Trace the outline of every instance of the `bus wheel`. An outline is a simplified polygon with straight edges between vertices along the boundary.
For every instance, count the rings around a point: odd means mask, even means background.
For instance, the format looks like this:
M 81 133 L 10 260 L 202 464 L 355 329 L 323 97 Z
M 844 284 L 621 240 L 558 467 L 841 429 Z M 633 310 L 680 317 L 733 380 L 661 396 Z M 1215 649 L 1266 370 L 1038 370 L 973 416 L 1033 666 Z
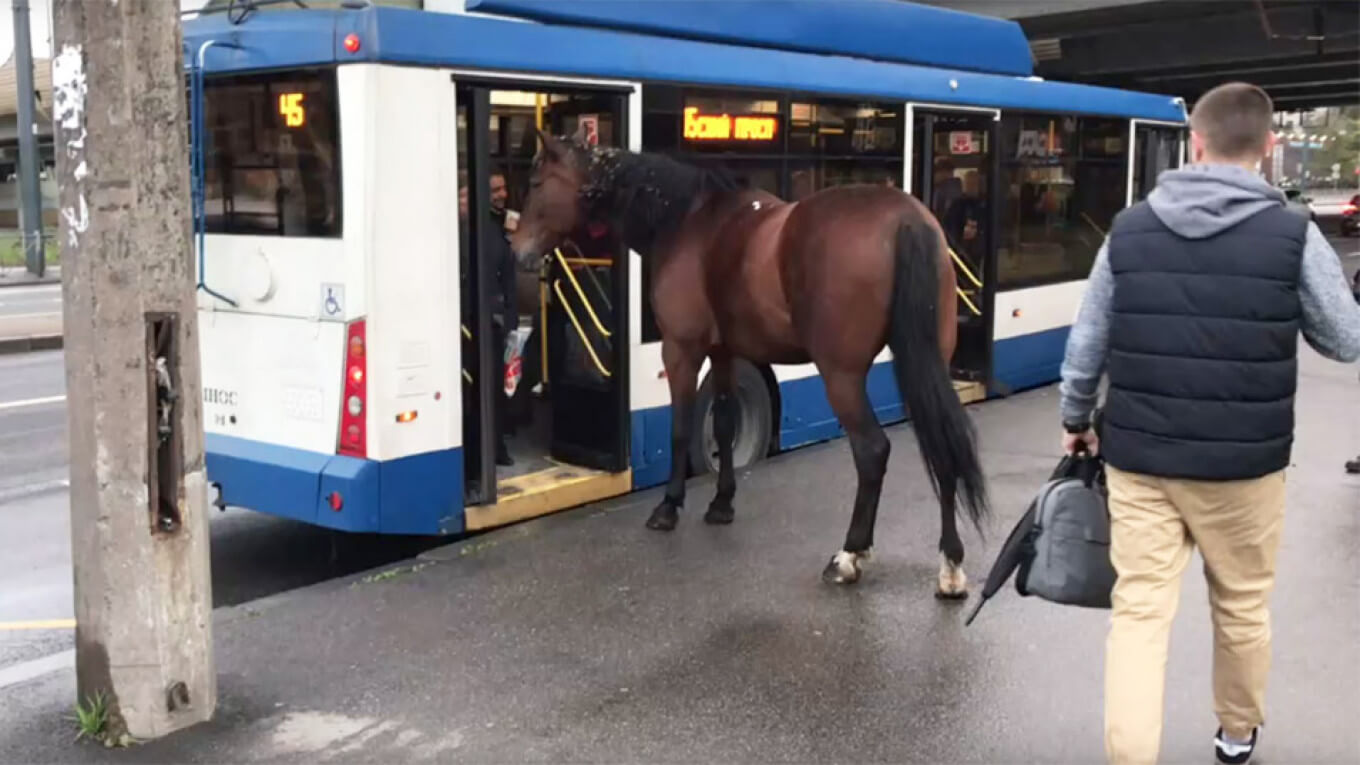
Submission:
M 743 360 L 734 360 L 734 378 L 737 413 L 733 452 L 734 469 L 740 469 L 763 459 L 769 452 L 773 427 L 773 410 L 770 393 L 764 377 L 752 364 Z M 712 409 L 714 395 L 711 375 L 706 377 L 698 390 L 695 409 L 698 420 L 691 439 L 689 460 L 692 474 L 717 473 L 719 468 L 717 443 L 714 435 Z

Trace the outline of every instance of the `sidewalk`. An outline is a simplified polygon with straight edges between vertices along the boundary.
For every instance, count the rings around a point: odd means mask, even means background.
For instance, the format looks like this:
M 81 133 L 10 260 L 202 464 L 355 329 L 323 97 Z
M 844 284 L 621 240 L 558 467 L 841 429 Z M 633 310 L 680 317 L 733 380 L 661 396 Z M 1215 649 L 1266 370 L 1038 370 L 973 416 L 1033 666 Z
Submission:
M 69 668 L 0 689 L 0 749 L 6 762 L 774 762 L 1101 762 L 1103 648 L 1108 613 L 1046 605 L 1004 588 L 970 628 L 962 625 L 963 606 L 932 598 L 939 519 L 908 428 L 890 429 L 894 449 L 879 516 L 878 547 L 861 583 L 851 590 L 824 586 L 818 573 L 846 532 L 854 473 L 844 440 L 774 459 L 740 475 L 734 525 L 707 527 L 700 519 L 713 483 L 693 480 L 680 528 L 666 536 L 642 527 L 658 491 L 553 516 L 431 551 L 407 563 L 216 612 L 215 636 L 220 702 L 213 722 L 122 751 L 73 742 L 74 673 Z M 1360 478 L 1344 475 L 1340 463 L 1360 452 L 1360 392 L 1353 367 L 1326 363 L 1304 350 L 1298 404 L 1298 436 L 1274 608 L 1274 658 L 1263 762 L 1353 763 L 1355 710 L 1360 704 Z M 974 593 L 1005 534 L 1057 460 L 1056 390 L 1049 388 L 969 408 L 980 431 L 996 515 L 985 544 L 965 530 Z M 1208 610 L 1199 564 L 1190 564 L 1169 660 L 1163 762 L 1212 762 Z
M 59 265 L 46 266 L 43 277 L 37 277 L 28 272 L 25 267 L 0 267 L 0 289 L 12 286 L 34 286 L 44 284 L 61 283 L 61 270 Z

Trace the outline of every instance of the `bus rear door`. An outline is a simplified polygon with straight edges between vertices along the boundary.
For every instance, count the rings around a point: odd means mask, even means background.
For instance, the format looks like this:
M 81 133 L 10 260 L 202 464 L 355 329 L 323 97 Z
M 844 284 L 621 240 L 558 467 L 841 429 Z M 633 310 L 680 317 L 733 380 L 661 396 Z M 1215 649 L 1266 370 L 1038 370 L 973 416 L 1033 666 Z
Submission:
M 461 266 L 466 271 L 465 312 L 465 468 L 469 481 L 467 521 L 470 530 L 497 525 L 630 491 L 629 452 L 628 257 L 619 236 L 601 221 L 593 222 L 526 268 L 516 263 L 515 288 L 507 289 L 503 262 L 510 254 L 507 239 L 528 191 L 532 160 L 538 149 L 536 128 L 557 135 L 582 135 L 591 145 L 627 147 L 629 87 L 503 81 L 472 78 L 458 84 L 460 184 L 465 184 L 467 207 Z

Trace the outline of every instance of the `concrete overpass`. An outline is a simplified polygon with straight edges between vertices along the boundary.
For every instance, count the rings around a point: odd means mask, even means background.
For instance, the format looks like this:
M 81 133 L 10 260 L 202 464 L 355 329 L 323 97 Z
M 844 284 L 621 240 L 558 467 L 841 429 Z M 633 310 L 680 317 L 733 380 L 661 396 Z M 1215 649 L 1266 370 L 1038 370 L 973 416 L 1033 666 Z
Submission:
M 1227 80 L 1245 80 L 1264 87 L 1282 112 L 1360 103 L 1360 4 L 1351 0 L 919 0 L 926 4 L 1012 19 L 1024 28 L 1036 60 L 1036 74 L 1048 78 L 1180 95 L 1190 106 L 1203 92 Z

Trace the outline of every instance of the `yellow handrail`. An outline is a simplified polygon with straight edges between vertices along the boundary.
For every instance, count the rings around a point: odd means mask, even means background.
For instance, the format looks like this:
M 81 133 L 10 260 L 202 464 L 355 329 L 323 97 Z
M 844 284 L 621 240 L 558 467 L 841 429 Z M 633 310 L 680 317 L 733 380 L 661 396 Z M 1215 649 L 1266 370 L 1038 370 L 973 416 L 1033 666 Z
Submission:
M 469 384 L 473 384 L 473 378 L 465 368 L 461 370 L 465 381 Z M 463 335 L 470 340 L 472 339 L 472 334 L 466 325 L 460 325 Z
M 602 323 L 593 308 L 590 301 L 587 297 L 559 248 L 554 250 L 566 273 L 596 328 L 604 337 L 608 338 L 612 336 Z
M 955 288 L 959 297 L 965 302 L 975 315 L 980 316 L 982 315 L 980 310 L 976 306 L 967 296 L 962 288 Z
M 561 279 L 554 281 L 553 287 L 585 347 L 598 370 L 604 377 L 612 377 L 610 371 L 606 369 L 599 359 L 575 313 L 571 308 L 560 287 Z
M 601 266 L 612 268 L 615 261 L 611 258 L 592 258 L 586 257 L 581 249 L 574 241 L 569 239 L 563 242 L 562 247 L 574 251 L 575 255 L 566 258 L 566 263 L 575 266 L 584 266 L 584 272 L 590 279 L 597 291 L 607 310 L 612 312 L 613 306 L 606 292 L 600 284 L 592 267 Z
M 975 276 L 962 259 L 952 248 L 948 248 L 950 254 L 956 263 L 973 284 L 976 287 L 981 288 L 984 284 Z

